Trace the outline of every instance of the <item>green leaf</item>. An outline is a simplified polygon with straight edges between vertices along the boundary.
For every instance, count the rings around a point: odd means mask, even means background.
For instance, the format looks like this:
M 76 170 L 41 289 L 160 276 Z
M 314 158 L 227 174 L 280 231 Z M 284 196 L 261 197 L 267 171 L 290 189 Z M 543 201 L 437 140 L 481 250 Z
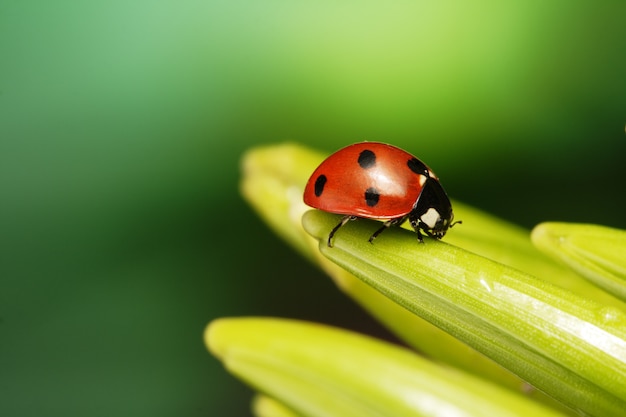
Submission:
M 275 399 L 265 395 L 257 394 L 254 399 L 252 406 L 253 412 L 256 417 L 302 417 L 286 406 Z
M 554 258 L 564 263 L 596 285 L 626 301 L 626 231 L 597 225 L 560 223 L 543 223 L 534 228 L 532 235 L 532 241 L 540 249 Z
M 301 224 L 301 218 L 304 212 L 308 210 L 302 199 L 304 186 L 313 169 L 323 160 L 325 155 L 295 144 L 287 143 L 283 144 L 259 147 L 250 150 L 243 156 L 241 165 L 242 173 L 242 178 L 240 186 L 242 194 L 267 224 L 280 236 L 292 245 L 303 255 L 311 259 L 316 256 L 311 249 L 311 238 L 303 230 Z
M 544 417 L 560 415 L 556 411 L 533 402 L 521 396 L 472 376 L 428 361 L 406 349 L 350 332 L 320 325 L 288 320 L 261 318 L 218 319 L 210 324 L 205 334 L 206 343 L 213 354 L 222 360 L 227 369 L 257 389 L 274 398 L 301 416 L 367 417 L 448 416 L 452 415 L 475 416 L 525 416 Z
M 253 148 L 247 151 L 242 160 L 242 177 L 240 187 L 244 197 L 273 230 L 307 258 L 319 262 L 316 247 L 301 227 L 301 217 L 309 208 L 301 201 L 304 187 L 310 175 L 327 154 L 293 143 L 284 143 Z M 584 280 L 570 270 L 554 263 L 535 248 L 530 241 L 528 231 L 454 200 L 455 218 L 463 220 L 463 224 L 457 226 L 445 236 L 446 241 L 499 262 L 518 268 L 591 299 L 612 305 L 622 305 L 615 299 Z
M 574 408 L 596 416 L 620 416 L 626 408 L 626 316 L 622 310 L 593 302 L 515 269 L 445 243 L 431 239 L 420 245 L 412 233 L 399 229 L 387 231 L 384 239 L 378 239 L 371 245 L 367 240 L 378 224 L 368 221 L 352 222 L 341 229 L 331 249 L 326 244 L 326 237 L 340 217 L 317 211 L 308 211 L 304 217 L 304 228 L 319 240 L 320 251 L 327 257 L 394 301 L 486 355 L 535 386 Z
M 430 356 L 491 379 L 519 392 L 528 392 L 528 386 L 517 377 L 431 324 L 394 303 L 348 272 L 323 257 L 317 248 L 317 241 L 303 230 L 301 216 L 310 209 L 302 202 L 302 195 L 306 181 L 317 165 L 323 160 L 325 155 L 296 144 L 286 143 L 250 149 L 243 157 L 241 189 L 244 196 L 271 228 L 302 254 L 325 270 L 333 279 L 340 289 L 354 299 L 401 338 L 411 345 Z M 484 227 L 484 214 L 466 207 L 461 210 L 464 217 L 470 219 L 470 226 L 460 230 L 466 233 L 466 240 L 478 244 L 485 241 L 481 237 L 489 237 L 489 229 Z M 520 246 L 526 245 L 523 251 L 535 250 L 527 241 L 520 238 L 518 229 L 512 227 L 498 230 L 513 241 L 515 253 L 522 253 Z M 508 257 L 502 248 L 507 246 L 487 242 L 480 248 L 486 251 L 496 251 Z M 542 397 L 541 393 L 532 390 L 532 395 Z M 531 265 L 542 265 L 535 262 Z
M 554 405 L 554 401 L 541 392 L 533 389 L 526 383 L 485 356 L 387 298 L 374 289 L 345 270 L 323 257 L 317 247 L 317 242 L 302 229 L 301 217 L 309 208 L 302 203 L 302 195 L 306 181 L 315 168 L 325 158 L 324 154 L 296 144 L 286 143 L 260 147 L 249 150 L 243 158 L 241 187 L 243 195 L 270 227 L 303 255 L 326 271 L 341 290 L 347 294 L 407 343 L 431 357 L 489 379 L 518 392 L 522 392 L 539 400 Z M 468 248 L 474 252 L 541 276 L 563 287 L 608 305 L 615 305 L 616 300 L 578 276 L 567 268 L 559 266 L 538 251 L 530 242 L 527 231 L 453 200 L 456 218 L 464 220 L 464 224 L 457 226 L 445 236 L 445 240 Z

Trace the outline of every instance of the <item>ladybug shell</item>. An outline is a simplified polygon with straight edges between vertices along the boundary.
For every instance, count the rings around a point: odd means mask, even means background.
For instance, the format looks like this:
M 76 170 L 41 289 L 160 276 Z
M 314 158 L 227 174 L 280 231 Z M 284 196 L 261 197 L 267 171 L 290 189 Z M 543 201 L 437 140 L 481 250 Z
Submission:
M 309 179 L 304 192 L 304 202 L 314 208 L 333 213 L 375 219 L 391 219 L 406 216 L 413 210 L 420 196 L 424 185 L 429 177 L 437 181 L 435 174 L 417 158 L 401 149 L 387 144 L 375 142 L 364 142 L 348 146 L 337 151 L 322 162 Z

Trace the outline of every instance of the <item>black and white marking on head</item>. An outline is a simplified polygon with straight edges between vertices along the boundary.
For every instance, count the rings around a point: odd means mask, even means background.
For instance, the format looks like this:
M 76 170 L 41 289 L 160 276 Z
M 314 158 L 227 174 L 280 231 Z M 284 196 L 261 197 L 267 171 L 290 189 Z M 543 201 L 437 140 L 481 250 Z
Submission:
M 376 163 L 376 156 L 374 152 L 370 150 L 366 149 L 360 153 L 358 158 L 358 162 L 361 168 L 366 169 L 373 167 Z
M 322 174 L 317 177 L 314 187 L 314 192 L 316 196 L 316 197 L 320 197 L 324 190 L 325 185 L 327 181 L 327 177 Z
M 418 159 L 414 157 L 414 158 L 410 159 L 407 161 L 407 165 L 411 171 L 415 173 L 420 175 L 424 175 L 428 177 L 430 176 L 430 172 L 426 165 Z
M 375 188 L 371 187 L 365 191 L 365 199 L 366 203 L 368 206 L 373 207 L 377 205 L 379 201 L 380 197 L 379 193 Z
M 440 214 L 435 208 L 431 207 L 420 217 L 421 222 L 427 225 L 430 230 L 434 229 L 437 224 L 438 220 L 439 222 L 441 218 Z

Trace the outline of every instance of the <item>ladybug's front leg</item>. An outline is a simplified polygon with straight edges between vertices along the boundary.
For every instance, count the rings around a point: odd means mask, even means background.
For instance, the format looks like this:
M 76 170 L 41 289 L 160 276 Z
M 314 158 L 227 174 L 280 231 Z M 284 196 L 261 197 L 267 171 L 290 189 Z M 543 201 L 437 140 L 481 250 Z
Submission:
M 424 243 L 423 238 L 423 236 L 421 232 L 422 224 L 419 218 L 413 216 L 409 216 L 409 220 L 412 227 L 415 231 L 417 235 L 419 243 Z

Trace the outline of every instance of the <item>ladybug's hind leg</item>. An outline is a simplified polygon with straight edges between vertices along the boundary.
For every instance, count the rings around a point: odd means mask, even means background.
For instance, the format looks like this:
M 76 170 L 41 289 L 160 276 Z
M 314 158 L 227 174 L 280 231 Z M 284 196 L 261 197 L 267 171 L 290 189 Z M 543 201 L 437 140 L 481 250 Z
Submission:
M 331 239 L 337 231 L 340 228 L 345 225 L 348 221 L 355 220 L 358 218 L 355 216 L 347 215 L 342 218 L 341 222 L 334 227 L 329 234 L 327 243 L 328 247 L 332 247 Z
M 401 224 L 406 220 L 406 217 L 399 217 L 401 218 L 392 219 L 387 221 L 383 223 L 383 225 L 370 236 L 369 241 L 371 243 L 373 243 L 373 240 L 384 231 L 390 227 L 391 226 L 393 226 Z

